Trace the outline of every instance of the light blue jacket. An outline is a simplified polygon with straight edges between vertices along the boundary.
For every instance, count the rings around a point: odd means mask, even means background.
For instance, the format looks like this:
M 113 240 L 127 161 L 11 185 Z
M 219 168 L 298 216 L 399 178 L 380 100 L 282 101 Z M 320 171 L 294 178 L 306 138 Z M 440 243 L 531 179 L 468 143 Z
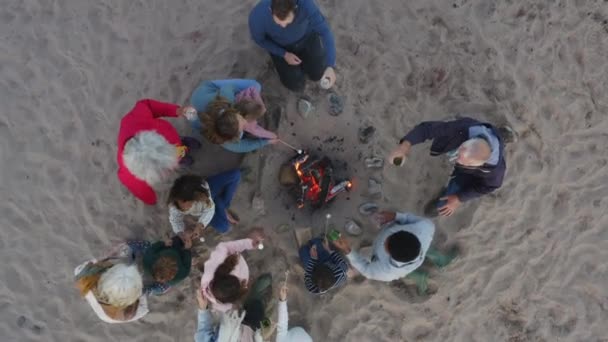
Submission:
M 261 86 L 257 81 L 249 79 L 227 79 L 202 82 L 194 91 L 191 97 L 191 104 L 198 112 L 202 112 L 206 110 L 208 104 L 215 99 L 218 95 L 224 97 L 233 104 L 236 94 L 250 87 L 254 87 L 261 92 Z M 253 138 L 242 138 L 243 133 L 241 132 L 240 140 L 233 142 L 228 142 L 221 145 L 226 149 L 236 153 L 244 153 L 253 151 L 265 146 L 269 143 L 269 139 Z M 200 120 L 197 118 L 191 122 L 192 129 L 198 132 L 202 126 Z
M 352 266 L 366 278 L 382 281 L 392 281 L 404 277 L 421 266 L 432 240 L 435 228 L 433 223 L 428 219 L 420 217 L 407 213 L 397 213 L 395 221 L 386 225 L 375 239 L 373 246 L 373 252 L 371 260 L 363 257 L 357 252 L 352 250 L 347 256 Z M 418 257 L 410 262 L 404 263 L 399 262 L 391 258 L 385 248 L 385 242 L 388 237 L 400 231 L 406 231 L 416 236 L 420 242 L 420 253 Z
M 210 310 L 202 310 L 198 309 L 198 319 L 197 330 L 194 337 L 195 342 L 213 342 L 217 340 L 217 327 L 213 325 L 213 319 L 209 311 Z

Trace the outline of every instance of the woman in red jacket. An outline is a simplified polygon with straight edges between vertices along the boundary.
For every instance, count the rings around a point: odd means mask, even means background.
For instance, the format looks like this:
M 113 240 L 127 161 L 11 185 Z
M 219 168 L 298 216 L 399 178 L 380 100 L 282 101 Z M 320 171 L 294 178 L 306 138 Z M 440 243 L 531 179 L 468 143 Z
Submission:
M 192 157 L 186 155 L 189 149 L 195 149 L 201 146 L 196 139 L 188 137 L 180 137 L 177 131 L 168 121 L 161 119 L 161 117 L 175 117 L 184 116 L 195 108 L 189 107 L 182 107 L 149 99 L 145 99 L 137 102 L 135 106 L 121 121 L 118 139 L 118 148 L 117 159 L 119 167 L 118 172 L 119 179 L 134 195 L 145 203 L 151 205 L 156 203 L 157 198 L 153 187 L 165 179 L 180 165 L 189 165 L 193 163 Z

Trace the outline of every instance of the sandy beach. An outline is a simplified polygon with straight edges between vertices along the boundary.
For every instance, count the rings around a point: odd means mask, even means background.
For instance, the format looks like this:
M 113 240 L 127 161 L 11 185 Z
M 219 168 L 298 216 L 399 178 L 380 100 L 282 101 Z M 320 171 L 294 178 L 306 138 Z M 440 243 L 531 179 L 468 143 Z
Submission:
M 0 336 L 2 341 L 192 341 L 196 325 L 196 290 L 200 270 L 167 295 L 150 299 L 150 314 L 135 323 L 109 325 L 99 320 L 73 287 L 73 267 L 102 253 L 115 242 L 131 238 L 158 239 L 171 230 L 162 191 L 157 206 L 146 206 L 129 193 L 117 179 L 116 142 L 120 120 L 140 98 L 151 98 L 183 105 L 200 81 L 233 77 L 258 79 L 270 111 L 281 111 L 279 135 L 292 144 L 330 157 L 339 175 L 353 179 L 354 189 L 322 210 L 297 209 L 294 199 L 278 184 L 278 169 L 294 153 L 280 144 L 243 157 L 205 143 L 191 171 L 206 176 L 239 166 L 246 171 L 233 205 L 242 220 L 227 236 L 212 235 L 195 249 L 203 261 L 217 241 L 243 237 L 251 226 L 263 226 L 268 236 L 265 249 L 246 254 L 253 275 L 270 271 L 279 280 L 286 268 L 291 270 L 289 301 L 290 324 L 304 326 L 316 341 L 480 341 L 608 341 L 608 148 L 608 2 L 575 0 L 535 1 L 454 0 L 316 1 L 332 27 L 336 39 L 338 80 L 334 91 L 345 98 L 345 111 L 339 116 L 328 115 L 327 92 L 310 83 L 307 92 L 317 110 L 305 119 L 296 112 L 297 96 L 281 87 L 268 55 L 251 41 L 246 18 L 256 1 L 75 1 L 8 0 L 0 7 L 0 158 L 2 205 L 0 239 Z M 306 226 L 321 234 L 327 212 L 338 229 L 351 217 L 363 225 L 364 235 L 350 240 L 355 247 L 371 245 L 375 232 L 356 208 L 368 200 L 368 177 L 381 181 L 383 192 L 374 202 L 385 208 L 422 214 L 425 203 L 445 185 L 452 166 L 443 158 L 429 157 L 429 143 L 415 147 L 403 168 L 366 169 L 364 158 L 387 155 L 404 134 L 421 121 L 448 119 L 466 115 L 498 125 L 508 124 L 516 130 L 520 139 L 506 148 L 507 172 L 502 189 L 464 206 L 452 217 L 436 219 L 434 246 L 441 250 L 457 244 L 463 253 L 443 271 L 430 271 L 436 293 L 422 297 L 405 281 L 385 283 L 355 278 L 342 288 L 316 298 L 308 294 L 304 286 L 292 230 Z M 367 144 L 359 142 L 358 131 L 371 125 L 376 131 Z M 169 120 L 185 135 L 190 130 L 184 119 Z M 262 197 L 264 210 L 251 207 L 255 193 Z

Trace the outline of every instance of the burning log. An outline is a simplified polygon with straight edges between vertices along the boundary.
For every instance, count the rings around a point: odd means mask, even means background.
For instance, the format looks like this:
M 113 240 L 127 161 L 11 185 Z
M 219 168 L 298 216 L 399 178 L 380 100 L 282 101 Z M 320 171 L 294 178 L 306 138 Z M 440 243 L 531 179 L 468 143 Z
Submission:
M 282 166 L 280 174 L 280 180 L 282 185 L 291 186 L 296 194 L 296 202 L 299 208 L 304 207 L 306 201 L 310 202 L 313 208 L 319 208 L 336 197 L 339 193 L 350 190 L 352 183 L 348 180 L 344 180 L 335 184 L 331 162 L 327 157 L 319 158 L 313 158 L 306 151 L 297 155 L 288 163 Z

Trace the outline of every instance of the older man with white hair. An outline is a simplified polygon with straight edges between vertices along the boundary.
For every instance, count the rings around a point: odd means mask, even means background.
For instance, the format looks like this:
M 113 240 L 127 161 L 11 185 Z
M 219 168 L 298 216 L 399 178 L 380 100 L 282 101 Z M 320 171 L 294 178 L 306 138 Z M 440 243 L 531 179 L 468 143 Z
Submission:
M 446 154 L 455 165 L 447 186 L 441 197 L 430 202 L 425 209 L 425 214 L 429 216 L 443 215 L 448 216 L 452 215 L 462 203 L 489 193 L 501 187 L 506 169 L 506 163 L 504 157 L 504 143 L 499 130 L 489 123 L 484 123 L 471 118 L 462 118 L 449 122 L 434 121 L 422 122 L 416 126 L 399 141 L 399 145 L 394 149 L 389 157 L 389 161 L 396 165 L 401 165 L 405 160 L 412 146 L 429 140 L 433 141 L 431 147 L 431 156 Z M 508 128 L 500 132 L 513 133 Z

